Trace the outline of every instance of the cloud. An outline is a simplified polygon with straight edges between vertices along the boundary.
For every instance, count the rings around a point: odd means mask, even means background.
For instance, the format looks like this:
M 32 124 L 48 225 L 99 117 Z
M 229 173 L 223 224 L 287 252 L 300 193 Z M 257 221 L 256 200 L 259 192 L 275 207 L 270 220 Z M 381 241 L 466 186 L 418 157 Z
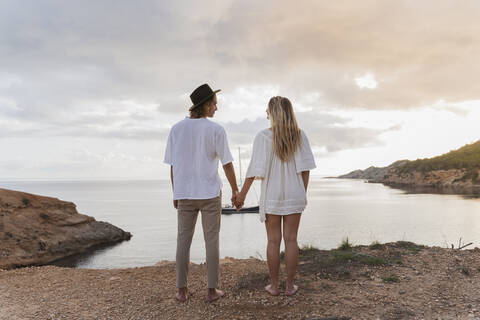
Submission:
M 330 103 L 344 107 L 385 108 L 402 108 L 417 107 L 433 103 L 441 99 L 448 101 L 461 101 L 477 98 L 480 84 L 475 79 L 480 67 L 475 62 L 480 50 L 480 44 L 476 41 L 480 28 L 476 21 L 476 13 L 480 7 L 478 2 L 468 1 L 459 6 L 455 1 L 425 1 L 421 3 L 408 1 L 380 1 L 344 2 L 305 1 L 301 4 L 283 1 L 255 3 L 256 11 L 251 11 L 254 1 L 237 1 L 216 26 L 215 32 L 210 33 L 213 42 L 217 43 L 214 51 L 227 67 L 242 66 L 240 77 L 254 73 L 260 81 L 277 81 L 293 91 L 321 91 Z M 375 90 L 360 90 L 354 80 L 366 73 L 373 75 L 378 85 Z
M 421 2 L 408 0 L 323 1 L 307 0 L 299 2 L 266 0 L 186 1 L 151 1 L 107 0 L 78 2 L 55 0 L 3 0 L 0 4 L 0 142 L 19 137 L 60 137 L 93 139 L 92 144 L 102 145 L 108 138 L 136 142 L 144 140 L 164 142 L 170 126 L 187 114 L 190 103 L 189 94 L 199 85 L 206 82 L 223 91 L 219 95 L 219 110 L 214 120 L 226 125 L 233 144 L 248 145 L 257 130 L 265 126 L 265 108 L 272 95 L 288 96 L 293 103 L 301 126 L 307 131 L 318 154 L 331 154 L 340 150 L 382 145 L 382 134 L 399 129 L 387 125 L 383 128 L 354 125 L 344 113 L 367 110 L 418 110 L 442 102 L 441 109 L 467 118 L 472 108 L 460 106 L 466 101 L 480 100 L 480 66 L 477 62 L 480 51 L 478 15 L 480 5 L 479 1 L 427 0 Z
M 306 133 L 310 143 L 313 149 L 317 150 L 319 155 L 325 155 L 325 153 L 333 153 L 342 150 L 358 149 L 359 148 L 380 146 L 386 143 L 380 139 L 381 135 L 387 132 L 400 130 L 402 126 L 398 124 L 382 129 L 372 129 L 368 128 L 351 126 L 348 124 L 351 119 L 334 115 L 329 113 L 321 113 L 313 111 L 297 112 L 296 115 L 299 125 Z M 270 126 L 269 121 L 263 118 L 259 118 L 253 121 L 246 119 L 238 123 L 230 122 L 222 123 L 227 131 L 232 145 L 240 145 L 246 148 L 248 151 L 243 153 L 242 157 L 248 158 L 250 155 L 249 151 L 255 136 L 258 132 Z
M 329 2 L 308 0 L 300 4 L 287 1 L 254 1 L 250 0 L 217 2 L 183 2 L 169 3 L 143 0 L 141 5 L 130 1 L 64 2 L 53 1 L 3 1 L 0 8 L 0 52 L 3 81 L 0 75 L 0 97 L 15 100 L 20 109 L 19 116 L 35 118 L 54 117 L 59 108 L 69 110 L 83 100 L 134 100 L 147 103 L 158 103 L 160 112 L 181 112 L 184 103 L 189 103 L 188 94 L 201 83 L 210 82 L 230 93 L 238 88 L 269 85 L 278 87 L 283 94 L 299 100 L 304 94 L 320 93 L 319 103 L 345 108 L 358 107 L 375 109 L 420 107 L 442 99 L 450 103 L 478 99 L 480 84 L 476 79 L 480 70 L 475 58 L 480 54 L 480 43 L 476 40 L 480 30 L 476 15 L 480 6 L 477 1 L 424 1 L 420 2 L 372 0 L 359 2 L 345 1 Z M 354 80 L 369 73 L 378 84 L 374 90 L 361 90 Z
M 146 140 L 158 140 L 165 139 L 169 130 L 169 125 L 161 121 L 155 105 L 140 104 L 133 101 L 98 101 L 97 103 L 83 104 L 81 108 L 75 109 L 68 112 L 62 112 L 54 118 L 46 118 L 41 121 L 27 117 L 18 116 L 19 109 L 13 106 L 9 108 L 1 108 L 0 114 L 0 138 L 23 137 L 89 137 Z

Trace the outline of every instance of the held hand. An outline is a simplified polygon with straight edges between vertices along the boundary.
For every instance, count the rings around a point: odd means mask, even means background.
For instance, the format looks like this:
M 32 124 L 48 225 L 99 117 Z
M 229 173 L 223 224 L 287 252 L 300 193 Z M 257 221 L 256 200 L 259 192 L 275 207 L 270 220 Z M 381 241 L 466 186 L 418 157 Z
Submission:
M 232 207 L 235 206 L 237 195 L 238 195 L 238 191 L 232 191 L 232 196 L 231 201 Z
M 235 206 L 237 209 L 237 211 L 241 209 L 243 207 L 245 199 L 245 195 L 241 194 L 243 193 L 238 193 L 236 199 Z
M 178 200 L 173 200 L 173 205 L 176 210 L 178 207 Z

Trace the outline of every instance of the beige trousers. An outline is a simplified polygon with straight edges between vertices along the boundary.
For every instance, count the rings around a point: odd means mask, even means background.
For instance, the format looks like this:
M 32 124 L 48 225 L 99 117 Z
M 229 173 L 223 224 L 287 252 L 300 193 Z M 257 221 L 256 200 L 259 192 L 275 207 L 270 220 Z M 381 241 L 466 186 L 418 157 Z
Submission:
M 198 212 L 201 211 L 202 217 L 202 225 L 204 236 L 206 250 L 207 284 L 208 288 L 217 288 L 218 284 L 219 254 L 219 234 L 221 218 L 221 193 L 218 197 L 210 199 L 192 200 L 178 200 L 178 226 L 177 239 L 176 262 L 176 284 L 177 288 L 184 288 L 187 284 L 188 269 L 190 261 L 190 248 L 195 228 Z

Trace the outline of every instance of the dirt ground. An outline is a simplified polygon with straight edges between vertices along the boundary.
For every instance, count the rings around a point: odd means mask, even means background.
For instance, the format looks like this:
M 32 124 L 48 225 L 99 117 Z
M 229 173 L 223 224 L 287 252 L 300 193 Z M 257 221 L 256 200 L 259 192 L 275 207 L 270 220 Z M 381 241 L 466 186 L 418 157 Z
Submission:
M 480 319 L 480 249 L 466 250 L 457 250 L 434 247 L 426 248 L 407 242 L 383 244 L 326 251 L 307 248 L 301 251 L 297 279 L 300 290 L 294 297 L 283 296 L 271 297 L 262 289 L 268 282 L 268 273 L 265 261 L 253 259 L 239 260 L 230 258 L 221 261 L 220 288 L 226 291 L 226 296 L 220 300 L 210 304 L 205 302 L 205 265 L 191 265 L 189 281 L 189 300 L 185 303 L 178 303 L 173 298 L 175 290 L 175 265 L 167 262 L 150 267 L 102 270 L 74 269 L 46 266 L 0 271 L 0 320 L 33 319 L 238 319 L 417 319 Z

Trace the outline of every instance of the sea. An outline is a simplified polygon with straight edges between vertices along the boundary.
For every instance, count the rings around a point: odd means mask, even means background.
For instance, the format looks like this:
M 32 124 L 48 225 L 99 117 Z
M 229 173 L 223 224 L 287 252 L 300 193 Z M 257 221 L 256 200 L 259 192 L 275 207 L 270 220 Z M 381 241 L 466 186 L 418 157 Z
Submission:
M 356 245 L 368 245 L 374 242 L 382 243 L 403 240 L 431 246 L 449 247 L 472 243 L 468 248 L 480 245 L 480 199 L 474 197 L 455 195 L 416 193 L 358 180 L 312 177 L 308 189 L 308 205 L 301 218 L 298 236 L 299 246 L 312 246 L 322 249 L 336 248 L 345 239 Z M 177 213 L 172 204 L 171 186 L 169 180 L 110 181 L 0 181 L 0 187 L 57 198 L 75 203 L 79 212 L 110 223 L 132 233 L 131 240 L 112 245 L 98 247 L 88 252 L 60 260 L 52 264 L 68 267 L 99 269 L 151 266 L 161 261 L 175 261 L 177 221 Z M 220 238 L 220 257 L 249 258 L 266 259 L 266 234 L 264 225 L 259 220 L 258 214 L 222 215 Z M 201 263 L 205 261 L 205 250 L 200 216 L 199 215 L 191 248 L 191 262 Z M 255 205 L 258 201 L 260 186 L 256 182 L 247 198 L 246 205 Z M 229 203 L 230 193 L 225 184 L 223 195 L 225 204 Z

